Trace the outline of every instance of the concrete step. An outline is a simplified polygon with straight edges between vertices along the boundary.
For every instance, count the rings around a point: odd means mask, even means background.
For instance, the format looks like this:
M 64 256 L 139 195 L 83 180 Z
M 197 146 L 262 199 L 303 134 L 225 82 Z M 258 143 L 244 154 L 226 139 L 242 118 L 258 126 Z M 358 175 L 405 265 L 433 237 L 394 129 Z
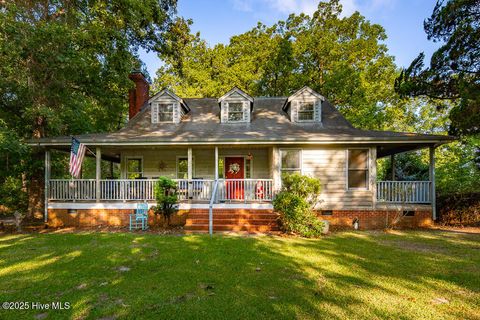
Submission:
M 234 218 L 224 219 L 215 219 L 214 217 L 213 222 L 214 225 L 269 225 L 276 226 L 278 221 L 270 219 L 238 219 Z M 201 219 L 193 218 L 195 219 L 187 218 L 185 226 L 205 224 L 208 225 L 210 219 Z
M 262 232 L 277 231 L 279 230 L 278 226 L 262 225 L 213 225 L 213 231 L 231 231 L 236 232 L 240 231 L 255 232 Z M 185 231 L 208 232 L 208 224 L 197 224 L 195 225 L 185 226 Z
M 257 214 L 220 214 L 214 213 L 213 216 L 214 219 L 246 219 L 250 220 L 255 219 L 276 220 L 278 219 L 278 215 L 273 213 Z M 195 213 L 193 214 L 188 214 L 187 220 L 188 219 L 209 219 L 209 217 L 208 213 L 204 214 L 205 213 L 198 214 L 200 213 Z

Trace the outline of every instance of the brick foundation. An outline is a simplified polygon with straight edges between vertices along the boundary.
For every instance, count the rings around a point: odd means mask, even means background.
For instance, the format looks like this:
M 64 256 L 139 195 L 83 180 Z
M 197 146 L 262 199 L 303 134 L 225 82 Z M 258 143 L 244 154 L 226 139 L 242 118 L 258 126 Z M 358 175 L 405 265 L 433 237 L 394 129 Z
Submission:
M 391 210 L 333 210 L 332 215 L 324 215 L 318 213 L 319 219 L 331 221 L 330 222 L 332 229 L 352 229 L 353 222 L 356 217 L 359 221 L 359 228 L 363 230 L 379 229 L 383 229 L 391 225 L 395 218 L 403 211 Z M 415 210 L 414 216 L 403 216 L 395 225 L 395 227 L 402 228 L 425 228 L 433 225 L 432 214 L 431 210 Z
M 109 226 L 125 227 L 129 225 L 129 214 L 133 213 L 134 209 L 77 209 L 75 213 L 70 213 L 65 209 L 49 209 L 49 225 L 52 227 L 86 227 Z M 331 215 L 323 215 L 319 212 L 318 217 L 323 220 L 328 220 L 331 224 L 331 229 L 352 229 L 353 219 L 359 218 L 359 226 L 361 230 L 374 229 L 383 229 L 391 224 L 400 211 L 394 210 L 333 210 Z M 218 219 L 230 219 L 222 221 L 247 224 L 250 226 L 255 224 L 254 220 L 262 220 L 264 215 L 273 214 L 272 210 L 228 209 L 214 209 L 214 216 Z M 431 210 L 416 210 L 414 216 L 403 217 L 395 226 L 401 228 L 418 228 L 429 227 L 433 225 L 432 214 Z M 172 216 L 171 221 L 171 225 L 176 226 L 182 226 L 189 225 L 188 221 L 194 219 L 200 219 L 203 224 L 208 217 L 208 209 L 192 209 L 188 210 L 181 210 Z M 154 226 L 164 225 L 163 217 L 155 215 L 150 209 L 149 214 L 149 225 Z M 276 229 L 270 225 L 272 230 Z
M 75 213 L 68 213 L 68 209 L 48 209 L 48 224 L 52 227 L 89 227 L 108 226 L 125 227 L 129 225 L 129 214 L 133 213 L 134 209 L 77 209 Z M 170 225 L 174 226 L 182 226 L 185 224 L 188 210 L 180 210 L 171 217 Z M 163 217 L 154 214 L 152 210 L 149 210 L 149 225 L 164 225 Z

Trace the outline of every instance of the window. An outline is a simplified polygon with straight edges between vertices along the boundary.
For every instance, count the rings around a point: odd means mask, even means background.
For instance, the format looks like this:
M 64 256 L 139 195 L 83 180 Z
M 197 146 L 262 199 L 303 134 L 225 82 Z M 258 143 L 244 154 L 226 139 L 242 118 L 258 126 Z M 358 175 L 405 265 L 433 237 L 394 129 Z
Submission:
M 301 155 L 300 150 L 291 150 L 285 149 L 287 150 L 280 150 L 281 162 L 281 167 L 282 175 L 284 174 L 301 173 Z
M 127 179 L 133 179 L 138 178 L 143 176 L 143 170 L 142 159 L 140 158 L 128 158 L 127 161 Z
M 220 179 L 223 179 L 224 177 L 224 158 L 219 158 L 218 161 L 218 174 Z
M 364 149 L 348 149 L 348 189 L 368 189 L 368 177 L 369 173 L 368 168 L 368 150 Z
M 188 158 L 186 157 L 178 157 L 177 160 L 177 179 L 188 179 Z M 196 176 L 195 175 L 194 173 L 195 171 L 195 162 L 193 157 L 192 159 L 193 163 L 192 164 L 192 177 Z
M 228 105 L 228 121 L 231 122 L 238 122 L 243 121 L 244 116 L 243 111 L 243 103 L 241 102 L 230 102 Z
M 158 116 L 159 122 L 173 122 L 173 111 L 174 105 L 172 104 L 158 104 Z
M 298 121 L 313 121 L 314 119 L 314 102 L 300 102 L 299 101 L 297 113 L 298 111 Z

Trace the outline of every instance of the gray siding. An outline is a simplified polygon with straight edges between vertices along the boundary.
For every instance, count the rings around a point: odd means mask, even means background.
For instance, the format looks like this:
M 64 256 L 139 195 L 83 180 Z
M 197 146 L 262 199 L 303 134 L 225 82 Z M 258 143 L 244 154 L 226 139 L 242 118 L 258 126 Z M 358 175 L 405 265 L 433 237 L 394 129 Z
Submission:
M 374 191 L 370 182 L 368 190 L 347 190 L 347 175 L 346 171 L 347 159 L 347 155 L 346 148 L 324 148 L 320 149 L 304 148 L 302 152 L 302 170 L 304 174 L 316 177 L 320 179 L 322 183 L 321 203 L 319 208 L 326 209 L 346 209 L 371 208 L 373 205 L 373 199 Z M 375 166 L 375 161 L 371 158 L 372 154 L 370 151 L 369 168 L 369 173 L 371 181 L 374 173 L 371 166 Z

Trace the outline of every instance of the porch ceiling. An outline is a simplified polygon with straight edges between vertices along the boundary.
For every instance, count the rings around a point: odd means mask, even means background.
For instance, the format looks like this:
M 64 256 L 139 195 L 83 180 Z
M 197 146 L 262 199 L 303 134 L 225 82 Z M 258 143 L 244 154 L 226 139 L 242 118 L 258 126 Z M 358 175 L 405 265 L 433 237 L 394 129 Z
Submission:
M 396 154 L 401 153 L 418 150 L 430 147 L 440 145 L 437 143 L 438 144 L 433 143 L 429 144 L 424 143 L 422 144 L 389 144 L 381 145 L 377 146 L 377 158 L 381 158 Z

